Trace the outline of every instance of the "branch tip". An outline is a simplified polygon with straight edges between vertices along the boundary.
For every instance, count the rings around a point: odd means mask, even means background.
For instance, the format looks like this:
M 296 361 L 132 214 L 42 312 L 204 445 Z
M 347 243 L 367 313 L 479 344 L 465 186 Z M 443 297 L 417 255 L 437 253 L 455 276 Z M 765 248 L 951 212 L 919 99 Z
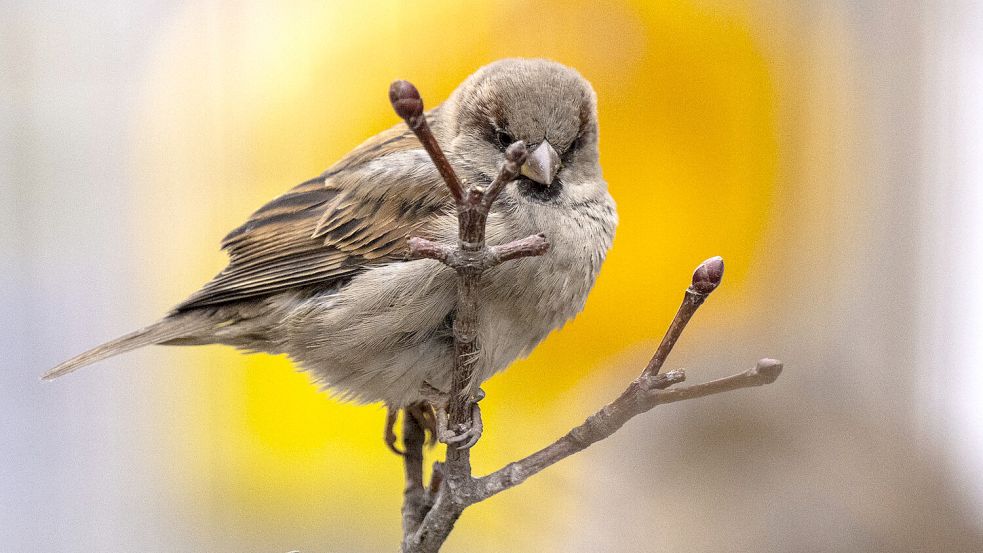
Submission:
M 648 374 L 643 373 L 636 381 L 639 387 L 645 391 L 664 390 L 678 383 L 685 381 L 686 377 L 684 369 L 677 369 L 665 373 L 661 373 L 653 376 Z
M 675 384 L 680 383 L 686 380 L 686 375 L 684 369 L 676 369 L 658 375 L 655 382 L 653 383 L 653 387 L 659 389 L 665 389 Z
M 492 204 L 507 184 L 514 180 L 519 176 L 522 164 L 526 162 L 527 150 L 524 141 L 518 141 L 511 144 L 505 151 L 505 161 L 500 168 L 498 174 L 486 190 L 484 195 L 481 199 L 481 206 L 486 212 L 491 209 Z
M 490 249 L 491 254 L 488 266 L 493 266 L 505 261 L 522 257 L 531 257 L 540 256 L 546 253 L 549 249 L 550 245 L 544 233 L 540 233 L 518 240 L 513 241 L 506 244 L 493 246 Z
M 446 262 L 452 251 L 451 247 L 420 237 L 410 237 L 407 239 L 408 253 L 408 257 L 412 259 L 419 259 L 424 258 L 437 260 L 442 262 Z
M 707 295 L 715 290 L 721 282 L 724 270 L 724 263 L 722 257 L 715 256 L 701 263 L 694 272 L 692 280 L 691 289 L 700 294 Z
M 522 139 L 513 143 L 506 149 L 505 154 L 506 160 L 520 166 L 524 164 L 528 153 L 526 145 Z
M 783 363 L 779 360 L 768 358 L 764 358 L 757 361 L 754 371 L 765 378 L 767 383 L 774 382 L 780 375 L 783 369 Z
M 412 416 L 408 406 L 404 412 L 404 462 L 406 482 L 403 504 L 403 553 L 437 553 L 466 507 L 518 484 L 547 467 L 615 433 L 626 421 L 663 403 L 671 403 L 774 382 L 783 370 L 781 361 L 761 358 L 754 367 L 736 375 L 701 384 L 668 388 L 687 379 L 683 369 L 659 372 L 687 323 L 708 295 L 720 285 L 725 268 L 722 257 L 709 258 L 697 267 L 680 308 L 648 365 L 619 397 L 552 444 L 481 478 L 473 478 L 469 450 L 452 446 L 449 440 L 444 461 L 434 463 L 429 485 L 423 479 L 423 449 L 426 436 L 421 419 Z M 507 260 L 546 254 L 551 245 L 542 233 L 494 246 L 485 245 L 485 227 L 493 202 L 509 183 L 517 179 L 529 153 L 524 141 L 516 141 L 507 147 L 496 177 L 487 186 L 467 185 L 457 175 L 424 116 L 424 103 L 417 88 L 406 80 L 397 80 L 390 84 L 389 98 L 394 110 L 421 143 L 448 188 L 457 207 L 458 241 L 454 246 L 420 237 L 407 238 L 407 258 L 437 260 L 458 272 L 458 305 L 453 318 L 455 360 L 450 397 L 442 418 L 454 428 L 466 428 L 467 424 L 480 426 L 480 415 L 465 394 L 473 380 L 472 364 L 479 354 L 476 340 L 480 302 L 478 280 L 483 272 Z
M 410 119 L 419 117 L 423 112 L 423 101 L 416 87 L 410 82 L 403 80 L 397 80 L 392 83 L 389 90 L 389 98 L 396 113 L 404 120 L 409 121 Z

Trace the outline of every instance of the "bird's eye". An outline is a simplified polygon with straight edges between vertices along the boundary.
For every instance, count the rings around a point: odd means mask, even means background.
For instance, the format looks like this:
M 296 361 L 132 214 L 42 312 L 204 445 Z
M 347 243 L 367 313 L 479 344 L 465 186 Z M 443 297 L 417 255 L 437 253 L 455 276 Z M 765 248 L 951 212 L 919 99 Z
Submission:
M 500 129 L 496 129 L 496 139 L 500 149 L 505 150 L 509 146 L 515 141 L 514 137 L 506 131 Z
M 581 135 L 576 138 L 569 148 L 569 150 L 574 151 L 580 149 L 583 143 L 584 139 L 585 138 Z
M 568 162 L 571 157 L 581 148 L 584 139 L 582 135 L 576 138 L 573 143 L 571 143 L 563 153 L 561 157 L 564 162 Z

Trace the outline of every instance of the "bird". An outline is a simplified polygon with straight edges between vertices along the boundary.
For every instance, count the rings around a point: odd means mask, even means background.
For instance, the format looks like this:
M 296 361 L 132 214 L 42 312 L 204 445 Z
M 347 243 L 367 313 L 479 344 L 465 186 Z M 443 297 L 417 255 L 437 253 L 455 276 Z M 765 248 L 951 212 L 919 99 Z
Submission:
M 458 227 L 454 201 L 420 141 L 405 125 L 399 124 L 368 139 L 316 178 L 305 181 L 262 206 L 220 242 L 230 261 L 223 270 L 156 322 L 80 354 L 50 369 L 41 377 L 48 381 L 90 364 L 149 345 L 229 345 L 243 351 L 287 356 L 319 386 L 340 399 L 366 404 L 380 402 L 396 410 L 449 393 L 454 362 L 453 320 L 456 300 L 456 272 L 434 260 L 408 258 L 407 239 L 415 236 L 446 244 L 456 244 Z M 425 113 L 426 120 L 457 174 L 469 185 L 488 186 L 499 171 L 507 146 L 523 140 L 529 153 L 517 179 L 506 186 L 489 213 L 485 240 L 492 245 L 543 232 L 551 245 L 543 256 L 512 261 L 484 272 L 479 293 L 478 356 L 473 365 L 475 387 L 534 349 L 545 337 L 581 312 L 612 243 L 619 216 L 599 163 L 597 99 L 591 84 L 574 69 L 547 59 L 508 58 L 485 65 L 466 78 L 445 101 Z

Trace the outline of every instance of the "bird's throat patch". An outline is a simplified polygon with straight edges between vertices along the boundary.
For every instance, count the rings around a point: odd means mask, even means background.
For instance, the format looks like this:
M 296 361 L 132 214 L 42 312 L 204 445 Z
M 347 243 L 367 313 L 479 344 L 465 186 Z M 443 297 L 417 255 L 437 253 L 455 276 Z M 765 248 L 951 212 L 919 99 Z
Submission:
M 542 203 L 555 203 L 556 199 L 562 191 L 563 187 L 562 181 L 557 179 L 549 186 L 536 182 L 526 177 L 521 177 L 517 182 L 517 189 L 522 196 L 530 200 Z

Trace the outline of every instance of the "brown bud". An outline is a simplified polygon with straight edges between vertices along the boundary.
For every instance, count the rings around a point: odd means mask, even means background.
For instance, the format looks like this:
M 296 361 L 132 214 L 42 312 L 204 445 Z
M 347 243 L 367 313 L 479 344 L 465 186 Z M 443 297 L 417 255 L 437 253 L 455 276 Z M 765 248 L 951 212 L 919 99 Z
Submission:
M 524 141 L 519 140 L 513 143 L 506 149 L 505 154 L 506 160 L 507 160 L 521 166 L 525 162 L 527 155 L 527 149 Z
M 414 85 L 407 81 L 403 80 L 397 80 L 392 83 L 389 90 L 389 97 L 395 111 L 402 119 L 407 120 L 420 116 L 423 112 L 423 102 L 418 91 Z
M 705 260 L 694 272 L 691 287 L 695 292 L 706 295 L 715 290 L 720 285 L 724 270 L 724 264 L 723 259 L 719 256 Z
M 756 364 L 755 371 L 766 378 L 768 382 L 772 382 L 776 380 L 783 370 L 783 363 L 777 360 L 768 358 L 758 360 Z

